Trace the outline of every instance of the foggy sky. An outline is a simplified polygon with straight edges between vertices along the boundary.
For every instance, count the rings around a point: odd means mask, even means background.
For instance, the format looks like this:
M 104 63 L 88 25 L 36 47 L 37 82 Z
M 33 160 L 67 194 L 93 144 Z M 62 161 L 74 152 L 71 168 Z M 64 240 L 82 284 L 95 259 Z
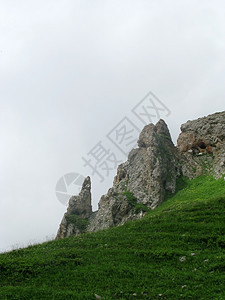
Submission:
M 57 198 L 55 192 L 56 184 L 61 177 L 72 172 L 92 176 L 93 207 L 96 211 L 100 196 L 111 186 L 116 170 L 111 171 L 109 176 L 103 182 L 86 167 L 82 158 L 101 140 L 103 144 L 120 156 L 121 160 L 127 160 L 107 139 L 107 134 L 126 116 L 139 128 L 145 126 L 130 112 L 149 91 L 153 92 L 171 112 L 167 117 L 162 111 L 160 117 L 164 118 L 168 125 L 175 144 L 180 130 L 180 125 L 188 120 L 224 110 L 225 46 L 225 2 L 217 0 L 212 1 L 176 0 L 168 1 L 138 0 L 54 1 L 2 0 L 0 4 L 0 163 L 1 170 L 0 177 L 1 194 L 0 199 L 0 250 L 5 250 L 54 237 L 66 208 Z

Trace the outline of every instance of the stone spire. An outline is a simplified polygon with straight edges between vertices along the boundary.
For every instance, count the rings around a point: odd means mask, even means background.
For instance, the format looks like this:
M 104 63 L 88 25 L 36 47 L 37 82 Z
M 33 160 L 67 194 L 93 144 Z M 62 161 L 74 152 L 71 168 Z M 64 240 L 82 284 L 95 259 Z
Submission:
M 85 231 L 86 228 L 88 224 L 88 219 L 91 215 L 92 213 L 91 198 L 91 181 L 89 176 L 87 177 L 86 177 L 83 183 L 82 188 L 78 196 L 72 196 L 69 201 L 69 205 L 68 206 L 67 211 L 64 215 L 60 225 L 59 228 L 56 239 L 67 237 L 72 235 L 76 235 L 80 234 Z
M 91 215 L 92 211 L 91 198 L 91 181 L 89 176 L 87 177 L 86 177 L 82 185 L 82 188 L 78 196 L 72 196 L 69 201 L 69 205 L 67 211 L 68 214 L 74 214 L 79 216 L 83 218 L 87 218 Z

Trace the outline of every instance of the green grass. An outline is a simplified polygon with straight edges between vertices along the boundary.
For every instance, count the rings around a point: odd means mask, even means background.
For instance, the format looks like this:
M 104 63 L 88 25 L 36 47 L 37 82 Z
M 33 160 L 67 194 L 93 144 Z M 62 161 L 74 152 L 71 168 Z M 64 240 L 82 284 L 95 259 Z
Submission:
M 0 255 L 0 299 L 96 299 L 95 294 L 99 295 L 106 299 L 225 299 L 225 183 L 223 179 L 215 180 L 211 177 L 203 176 L 190 181 L 182 177 L 178 182 L 178 189 L 175 195 L 167 194 L 167 200 L 159 207 L 153 211 L 148 212 L 143 219 L 130 222 L 122 226 L 90 234 L 45 243 L 6 253 Z

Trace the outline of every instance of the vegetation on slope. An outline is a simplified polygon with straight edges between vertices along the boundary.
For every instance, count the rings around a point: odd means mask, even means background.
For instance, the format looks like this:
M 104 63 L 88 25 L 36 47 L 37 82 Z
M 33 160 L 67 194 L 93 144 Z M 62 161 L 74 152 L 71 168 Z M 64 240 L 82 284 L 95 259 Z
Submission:
M 224 299 L 225 295 L 224 281 L 225 277 L 225 183 L 223 179 L 215 180 L 211 177 L 203 176 L 190 181 L 184 178 L 179 179 L 177 194 L 173 195 L 167 195 L 167 200 L 159 208 L 149 212 L 142 220 L 129 222 L 123 226 L 102 231 L 45 243 L 6 253 L 0 255 L 0 299 L 96 299 L 97 295 L 105 299 Z

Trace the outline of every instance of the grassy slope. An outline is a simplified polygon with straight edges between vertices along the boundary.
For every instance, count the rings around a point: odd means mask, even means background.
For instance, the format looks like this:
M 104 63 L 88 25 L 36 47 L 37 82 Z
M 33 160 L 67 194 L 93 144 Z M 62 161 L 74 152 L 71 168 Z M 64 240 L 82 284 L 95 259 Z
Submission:
M 177 193 L 172 197 L 168 194 L 168 200 L 160 207 L 148 213 L 142 220 L 130 222 L 123 226 L 90 234 L 45 243 L 14 251 L 0 255 L 0 299 L 96 299 L 95 293 L 107 299 L 225 299 L 225 214 L 225 183 L 222 178 L 216 181 L 211 177 L 199 177 L 190 182 L 185 179 L 180 180 Z

